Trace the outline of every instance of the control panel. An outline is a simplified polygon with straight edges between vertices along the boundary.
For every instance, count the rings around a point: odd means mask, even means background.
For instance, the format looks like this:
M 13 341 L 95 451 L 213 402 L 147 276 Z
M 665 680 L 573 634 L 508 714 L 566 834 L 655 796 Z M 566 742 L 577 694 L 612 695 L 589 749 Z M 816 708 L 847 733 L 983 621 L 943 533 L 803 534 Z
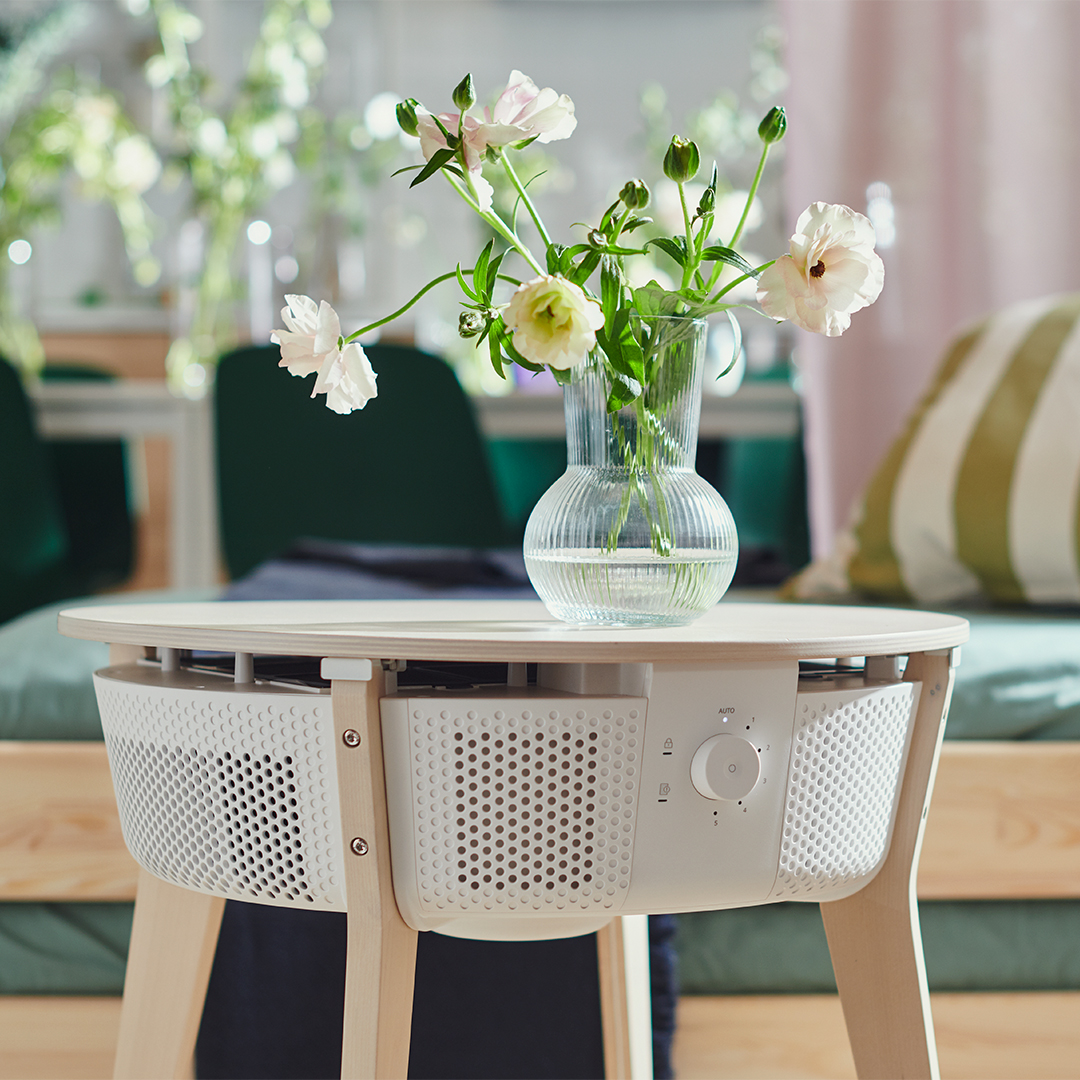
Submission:
M 628 902 L 636 909 L 661 910 L 672 898 L 672 883 L 678 881 L 679 907 L 670 910 L 710 909 L 767 899 L 775 880 L 799 674 L 796 661 L 730 664 L 654 664 L 648 694 L 648 710 L 636 833 L 633 885 Z

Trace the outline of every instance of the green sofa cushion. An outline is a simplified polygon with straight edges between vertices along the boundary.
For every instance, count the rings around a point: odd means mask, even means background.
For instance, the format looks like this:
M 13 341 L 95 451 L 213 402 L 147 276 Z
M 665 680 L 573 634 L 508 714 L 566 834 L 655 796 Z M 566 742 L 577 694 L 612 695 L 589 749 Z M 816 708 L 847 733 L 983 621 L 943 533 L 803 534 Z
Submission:
M 1072 901 L 936 901 L 919 903 L 928 982 L 932 991 L 949 992 L 982 991 L 1080 990 L 1080 905 Z M 816 904 L 786 904 L 679 915 L 676 942 L 681 992 L 689 994 L 820 993 L 836 991 L 823 924 Z
M 165 600 L 206 600 L 219 595 L 216 589 L 175 592 L 146 592 L 93 597 L 47 606 L 14 619 L 0 627 L 0 740 L 52 740 L 75 741 L 101 740 L 102 732 L 91 678 L 92 672 L 108 664 L 108 645 L 64 637 L 57 631 L 57 615 L 61 609 L 96 604 L 138 603 Z

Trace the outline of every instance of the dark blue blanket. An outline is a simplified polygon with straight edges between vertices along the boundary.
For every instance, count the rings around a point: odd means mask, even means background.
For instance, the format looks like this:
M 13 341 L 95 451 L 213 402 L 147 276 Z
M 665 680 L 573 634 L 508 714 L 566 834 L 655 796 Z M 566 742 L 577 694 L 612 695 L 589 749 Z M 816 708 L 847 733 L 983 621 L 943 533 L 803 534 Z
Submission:
M 473 942 L 424 932 L 418 942 L 409 1074 L 413 1078 L 523 1078 L 601 1078 L 604 1074 L 595 935 L 542 942 Z M 196 1049 L 197 1076 L 202 1080 L 318 1080 L 339 1075 L 345 962 L 345 916 L 228 902 Z M 381 547 L 306 541 L 230 587 L 226 599 L 358 599 L 534 597 L 520 552 Z M 672 941 L 674 921 L 669 915 L 650 918 L 655 1077 L 669 1077 L 676 991 Z

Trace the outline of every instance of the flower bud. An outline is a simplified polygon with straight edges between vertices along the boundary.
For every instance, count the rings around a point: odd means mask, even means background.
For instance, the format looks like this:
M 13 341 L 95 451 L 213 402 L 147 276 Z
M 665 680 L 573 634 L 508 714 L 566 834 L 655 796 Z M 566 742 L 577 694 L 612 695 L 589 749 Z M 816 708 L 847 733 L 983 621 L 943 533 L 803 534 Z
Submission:
M 399 126 L 406 134 L 413 136 L 418 135 L 418 124 L 416 112 L 419 102 L 414 99 L 406 99 L 396 105 L 396 115 Z
M 626 183 L 620 192 L 620 199 L 628 209 L 642 209 L 648 206 L 651 197 L 649 189 L 645 182 L 639 179 L 633 179 Z
M 785 110 L 781 107 L 773 107 L 759 125 L 758 132 L 760 138 L 767 145 L 780 141 L 785 134 L 787 124 Z
M 459 318 L 459 336 L 463 338 L 470 338 L 479 334 L 483 331 L 485 324 L 485 320 L 482 314 L 474 310 L 467 310 L 462 312 Z
M 715 208 L 716 196 L 715 190 L 712 186 L 705 189 L 702 195 L 697 208 L 697 216 L 702 217 L 713 212 Z
M 684 183 L 692 179 L 697 174 L 700 163 L 699 150 L 693 141 L 686 140 L 678 136 L 674 136 L 664 158 L 663 165 L 663 171 L 668 178 L 678 183 Z
M 590 245 L 597 248 L 603 248 L 607 246 L 608 242 L 608 237 L 598 229 L 591 229 L 587 236 L 587 240 Z
M 471 72 L 462 80 L 454 90 L 452 97 L 454 104 L 461 112 L 465 112 L 475 103 L 476 95 Z

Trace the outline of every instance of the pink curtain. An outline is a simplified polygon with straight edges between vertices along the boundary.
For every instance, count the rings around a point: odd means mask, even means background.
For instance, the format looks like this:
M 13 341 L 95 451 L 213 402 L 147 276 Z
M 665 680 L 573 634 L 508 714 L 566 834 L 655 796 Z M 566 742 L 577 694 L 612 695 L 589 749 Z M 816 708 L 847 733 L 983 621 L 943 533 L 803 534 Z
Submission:
M 869 185 L 887 184 L 895 219 L 895 242 L 881 251 L 886 267 L 885 291 L 875 306 L 854 315 L 852 327 L 841 339 L 827 339 L 800 333 L 797 349 L 804 385 L 812 545 L 815 556 L 825 554 L 867 480 L 923 389 L 954 329 L 1010 301 L 1080 288 L 1080 3 L 1047 0 L 781 0 L 791 85 L 788 95 L 787 198 L 792 220 L 813 200 L 844 203 L 867 213 Z M 877 203 L 878 213 L 888 216 L 889 205 Z

